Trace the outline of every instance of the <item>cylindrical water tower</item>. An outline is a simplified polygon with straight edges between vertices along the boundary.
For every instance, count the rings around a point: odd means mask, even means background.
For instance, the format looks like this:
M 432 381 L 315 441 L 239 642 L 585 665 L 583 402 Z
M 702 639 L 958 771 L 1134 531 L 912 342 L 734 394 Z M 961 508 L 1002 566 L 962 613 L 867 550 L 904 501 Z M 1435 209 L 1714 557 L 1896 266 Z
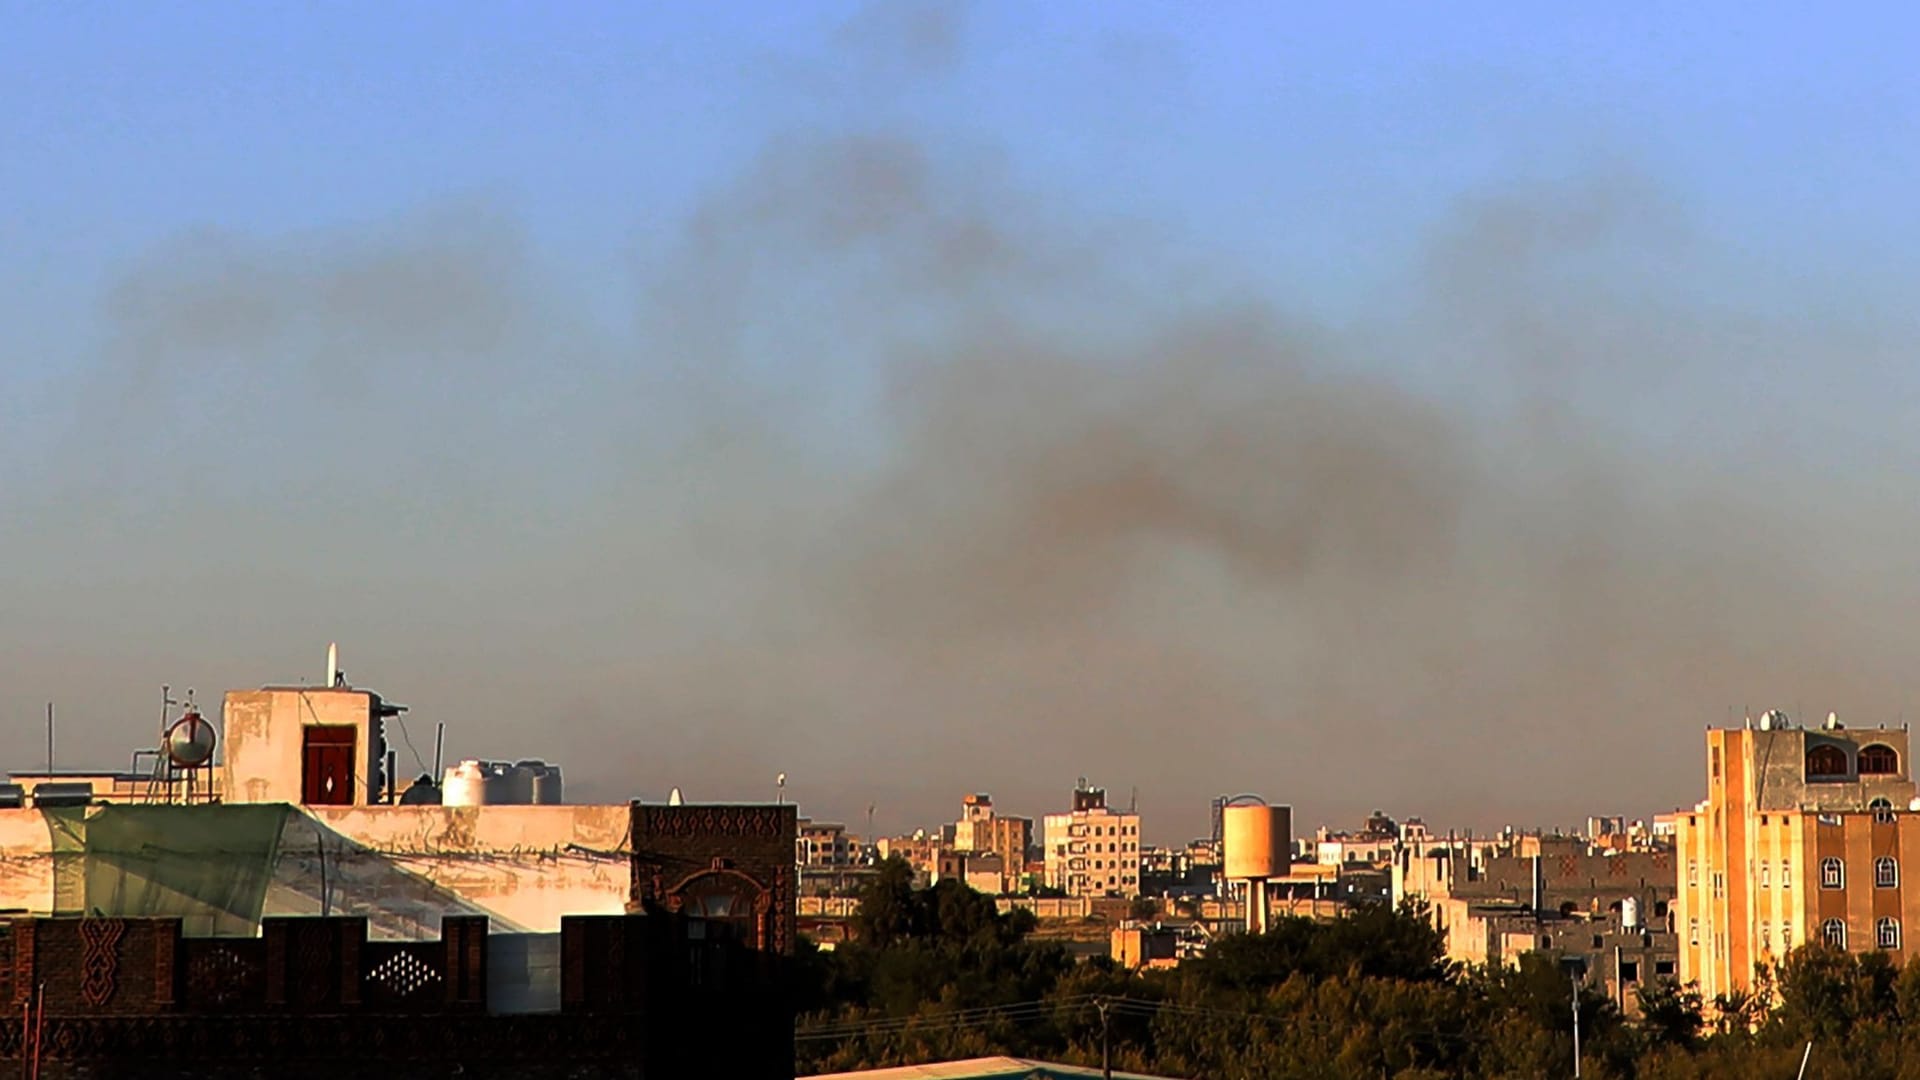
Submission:
M 1228 883 L 1245 882 L 1247 895 L 1247 928 L 1250 933 L 1265 933 L 1270 924 L 1269 901 L 1266 884 L 1269 879 L 1289 876 L 1292 863 L 1291 806 L 1271 806 L 1252 796 L 1243 796 L 1223 807 L 1222 814 L 1223 872 Z

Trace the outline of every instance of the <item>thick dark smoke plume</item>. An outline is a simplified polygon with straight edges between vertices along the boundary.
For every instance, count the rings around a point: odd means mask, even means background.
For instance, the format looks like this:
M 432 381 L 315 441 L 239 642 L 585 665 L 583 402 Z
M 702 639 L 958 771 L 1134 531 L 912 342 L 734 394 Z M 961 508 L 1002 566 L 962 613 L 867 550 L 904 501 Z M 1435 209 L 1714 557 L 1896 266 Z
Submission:
M 1704 300 L 1695 285 L 1720 255 L 1649 177 L 1610 165 L 1575 183 L 1514 183 L 1469 197 L 1425 239 L 1403 292 L 1379 297 L 1363 326 L 1318 326 L 1260 284 L 1181 245 L 1156 223 L 1089 220 L 1070 192 L 1034 190 L 996 153 L 837 107 L 835 124 L 797 125 L 711 194 L 666 250 L 645 252 L 632 331 L 606 328 L 508 218 L 469 206 L 444 209 L 343 236 L 187 236 L 129 270 L 101 306 L 106 342 L 46 446 L 19 449 L 25 479 L 8 499 L 9 610 L 0 616 L 0 675 L 18 717 L 49 696 L 73 703 L 75 754 L 112 755 L 145 732 L 148 684 L 195 679 L 202 692 L 311 674 L 327 640 L 343 641 L 349 674 L 415 706 L 415 744 L 444 719 L 454 754 L 558 757 L 580 794 L 768 798 L 780 770 L 808 813 L 897 828 L 947 818 L 963 791 L 987 789 L 1010 811 L 1044 814 L 1081 774 L 1139 799 L 1159 840 L 1200 831 L 1209 796 L 1250 790 L 1293 803 L 1305 824 L 1383 807 L 1452 824 L 1567 822 L 1586 812 L 1650 813 L 1698 798 L 1700 729 L 1740 708 L 1836 709 L 1856 723 L 1899 722 L 1913 644 L 1909 508 L 1879 443 L 1814 440 L 1847 413 L 1871 427 L 1873 367 L 1910 344 L 1885 328 Z M 821 94 L 840 104 L 849 81 L 931 79 L 957 62 L 968 27 L 954 8 L 877 9 L 848 25 Z M 1835 391 L 1824 405 L 1768 398 L 1812 372 Z M 22 733 L 5 749 L 30 761 L 38 743 Z

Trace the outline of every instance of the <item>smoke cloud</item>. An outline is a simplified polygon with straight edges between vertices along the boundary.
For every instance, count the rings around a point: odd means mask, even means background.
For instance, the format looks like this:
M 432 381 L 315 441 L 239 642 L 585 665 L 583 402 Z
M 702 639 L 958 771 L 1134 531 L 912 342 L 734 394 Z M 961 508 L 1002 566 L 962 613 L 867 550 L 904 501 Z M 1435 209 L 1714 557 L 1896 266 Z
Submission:
M 1252 790 L 1295 805 L 1303 823 L 1351 818 L 1373 806 L 1459 826 L 1572 820 L 1587 812 L 1655 813 L 1700 797 L 1700 729 L 1751 708 L 1836 709 L 1855 723 L 1901 722 L 1911 630 L 1910 499 L 1888 499 L 1886 444 L 1817 436 L 1885 418 L 1870 399 L 1886 360 L 1915 344 L 1903 327 L 1724 304 L 1698 283 L 1725 257 L 1648 175 L 1610 163 L 1570 182 L 1515 182 L 1467 197 L 1410 258 L 1405 293 L 1381 297 L 1363 327 L 1317 323 L 1259 282 L 1193 258 L 1161 223 L 1105 221 L 1021 180 L 1014 162 L 898 121 L 858 118 L 786 131 L 705 198 L 664 249 L 639 252 L 630 329 L 597 319 L 511 216 L 480 206 L 437 207 L 351 232 L 298 236 L 187 235 L 129 268 L 101 301 L 102 349 L 48 407 L 53 436 L 10 448 L 0 669 L 14 716 L 63 701 L 73 754 L 108 762 L 149 731 L 148 686 L 238 687 L 299 677 L 338 638 L 350 676 L 414 707 L 414 726 L 448 723 L 451 754 L 558 758 L 580 795 L 767 798 L 780 771 L 807 813 L 896 829 L 942 820 L 966 790 L 1035 817 L 1061 805 L 1078 775 L 1137 796 L 1157 841 L 1201 832 L 1212 795 Z M 874 8 L 845 26 L 835 78 L 935 80 L 965 58 L 961 8 Z M 1812 404 L 1768 398 L 1805 380 L 1831 389 Z M 0 748 L 33 762 L 37 739 L 18 730 Z

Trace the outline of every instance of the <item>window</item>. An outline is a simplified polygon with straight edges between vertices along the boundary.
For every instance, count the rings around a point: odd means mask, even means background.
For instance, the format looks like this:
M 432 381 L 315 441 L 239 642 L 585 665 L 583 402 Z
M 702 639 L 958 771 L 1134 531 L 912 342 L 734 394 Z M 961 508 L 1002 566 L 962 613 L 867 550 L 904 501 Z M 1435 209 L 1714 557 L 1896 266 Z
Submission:
M 1892 748 L 1884 744 L 1871 744 L 1860 751 L 1858 759 L 1858 772 L 1863 775 L 1890 775 L 1898 772 L 1898 755 Z
M 1765 889 L 1770 887 L 1770 864 L 1762 862 L 1760 866 L 1760 878 L 1759 882 L 1760 888 Z
M 1873 814 L 1874 822 L 1882 824 L 1892 824 L 1895 820 L 1895 812 L 1891 802 L 1887 798 L 1874 798 L 1868 805 Z
M 1876 888 L 1887 889 L 1897 888 L 1899 884 L 1898 862 L 1893 857 L 1881 856 L 1874 859 L 1875 884 Z
M 1827 945 L 1840 949 L 1846 949 L 1847 931 L 1845 923 L 1839 919 L 1829 919 L 1822 926 L 1823 939 Z
M 1820 864 L 1820 880 L 1821 888 L 1835 890 L 1844 888 L 1844 865 L 1840 859 L 1835 857 L 1823 858 Z
M 1805 773 L 1810 778 L 1820 778 L 1845 777 L 1848 772 L 1848 760 L 1845 752 L 1834 745 L 1818 745 L 1808 750 L 1805 761 Z
M 1791 923 L 1784 923 L 1781 928 L 1781 946 L 1783 952 L 1789 952 L 1792 948 L 1792 944 L 1793 932 Z
M 1721 752 L 1718 746 L 1712 748 L 1711 755 L 1711 778 L 1718 779 L 1721 774 Z
M 1770 924 L 1764 920 L 1759 923 L 1760 940 L 1763 951 L 1771 951 L 1771 933 Z
M 1620 981 L 1627 983 L 1638 983 L 1638 961 L 1623 961 L 1619 965 Z
M 1694 946 L 1700 945 L 1699 930 L 1699 922 L 1698 918 L 1689 918 L 1689 943 Z
M 1693 886 L 1698 886 L 1698 864 L 1693 860 L 1689 860 L 1688 867 L 1688 885 Z
M 1781 888 L 1784 890 L 1792 889 L 1793 879 L 1790 872 L 1790 862 L 1782 859 L 1781 864 L 1780 876 Z
M 1901 929 L 1898 919 L 1890 917 L 1882 917 L 1876 921 L 1876 944 L 1879 949 L 1896 950 L 1901 948 Z
M 1658 976 L 1672 976 L 1675 972 L 1675 965 L 1673 961 L 1667 960 L 1655 960 L 1655 974 Z
M 1724 875 L 1720 872 L 1714 872 L 1712 876 L 1712 881 L 1713 895 L 1716 899 L 1724 897 Z

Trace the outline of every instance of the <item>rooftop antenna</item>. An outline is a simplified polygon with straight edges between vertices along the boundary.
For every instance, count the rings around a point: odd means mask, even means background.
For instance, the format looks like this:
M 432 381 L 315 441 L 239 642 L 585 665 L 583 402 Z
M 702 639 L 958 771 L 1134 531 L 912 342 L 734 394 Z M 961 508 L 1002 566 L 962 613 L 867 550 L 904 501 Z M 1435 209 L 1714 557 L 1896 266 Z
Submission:
M 325 687 L 331 688 L 341 684 L 341 675 L 338 664 L 338 650 L 337 643 L 329 643 L 327 654 Z
M 1137 813 L 1137 785 L 1130 788 L 1129 814 Z
M 437 783 L 442 776 L 442 757 L 445 723 L 440 721 L 437 726 L 434 754 L 433 778 Z
M 47 732 L 47 772 L 50 778 L 54 771 L 55 749 L 55 717 L 54 706 L 53 702 L 48 702 L 46 708 Z

